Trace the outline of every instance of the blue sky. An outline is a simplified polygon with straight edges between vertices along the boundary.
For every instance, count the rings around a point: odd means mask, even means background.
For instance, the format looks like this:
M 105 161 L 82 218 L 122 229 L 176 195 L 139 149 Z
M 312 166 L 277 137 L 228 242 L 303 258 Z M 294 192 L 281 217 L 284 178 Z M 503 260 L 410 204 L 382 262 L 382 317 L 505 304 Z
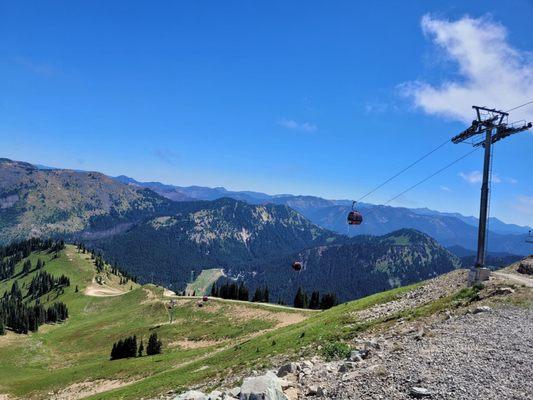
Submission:
M 331 198 L 356 198 L 462 129 L 470 118 L 472 102 L 507 109 L 533 99 L 533 3 L 529 1 L 370 2 L 280 1 L 257 2 L 241 1 L 78 2 L 0 1 L 0 156 L 60 167 L 96 170 L 112 175 L 124 174 L 140 180 L 156 180 L 181 185 L 202 185 L 280 193 L 311 194 Z M 491 214 L 509 222 L 533 225 L 532 133 L 522 133 L 499 143 L 495 150 Z M 391 204 L 477 215 L 482 155 L 479 151 Z M 449 145 L 365 200 L 372 203 L 383 203 L 406 188 L 470 150 L 466 145 Z M 512 119 L 533 118 L 533 106 L 518 109 Z

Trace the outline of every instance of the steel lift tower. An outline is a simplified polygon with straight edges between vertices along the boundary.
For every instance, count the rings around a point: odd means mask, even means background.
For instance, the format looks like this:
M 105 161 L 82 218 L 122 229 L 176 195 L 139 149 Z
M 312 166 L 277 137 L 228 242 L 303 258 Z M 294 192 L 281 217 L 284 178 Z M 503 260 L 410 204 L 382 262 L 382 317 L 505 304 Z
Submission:
M 462 143 L 472 138 L 471 143 L 474 147 L 481 146 L 484 148 L 484 160 L 483 177 L 481 190 L 480 209 L 478 231 L 478 239 L 476 263 L 469 276 L 469 282 L 477 282 L 489 279 L 490 272 L 485 266 L 485 258 L 488 208 L 491 161 L 491 146 L 495 143 L 509 136 L 532 128 L 532 123 L 521 122 L 508 124 L 508 113 L 499 110 L 491 109 L 485 107 L 473 106 L 477 119 L 473 121 L 471 126 L 461 133 L 451 139 L 454 144 Z

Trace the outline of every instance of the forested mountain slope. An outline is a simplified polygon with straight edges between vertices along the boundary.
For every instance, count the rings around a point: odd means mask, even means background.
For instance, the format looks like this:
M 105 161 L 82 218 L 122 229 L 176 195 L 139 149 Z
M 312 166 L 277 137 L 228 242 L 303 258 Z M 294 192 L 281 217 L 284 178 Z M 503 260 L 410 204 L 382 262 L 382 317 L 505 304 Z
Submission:
M 334 293 L 340 302 L 362 297 L 375 293 L 428 279 L 461 267 L 460 259 L 441 246 L 432 238 L 415 230 L 403 229 L 380 237 L 366 236 L 356 237 L 349 243 L 344 243 L 313 247 L 294 254 L 265 263 L 244 275 L 244 281 L 253 289 L 268 285 L 273 301 L 279 298 L 292 305 L 296 289 L 301 286 L 309 295 L 314 289 L 322 293 Z M 299 272 L 293 271 L 290 266 L 294 260 L 300 261 L 304 268 Z
M 237 275 L 240 271 L 249 270 L 252 266 L 283 255 L 288 255 L 312 246 L 346 242 L 348 238 L 318 227 L 312 224 L 300 214 L 286 206 L 269 204 L 265 205 L 254 205 L 227 198 L 211 201 L 182 202 L 178 204 L 176 212 L 146 220 L 123 233 L 107 238 L 90 242 L 91 246 L 104 253 L 107 258 L 127 267 L 129 272 L 148 280 L 154 275 L 158 282 L 182 289 L 188 281 L 192 270 L 196 276 L 204 269 L 215 268 L 223 268 L 230 274 Z
M 429 235 L 445 246 L 459 245 L 471 249 L 476 249 L 477 231 L 477 218 L 464 216 L 457 213 L 444 213 L 429 209 L 414 209 L 361 203 L 357 206 L 364 211 L 365 223 L 357 229 L 346 230 L 346 215 L 351 208 L 351 202 L 347 200 L 330 200 L 315 196 L 295 195 L 269 195 L 264 193 L 247 191 L 231 191 L 221 187 L 212 188 L 199 186 L 183 187 L 163 184 L 158 182 L 139 182 L 131 178 L 121 176 L 113 179 L 138 187 L 147 187 L 168 198 L 179 201 L 192 199 L 203 200 L 214 200 L 224 197 L 228 197 L 254 204 L 274 203 L 288 206 L 301 213 L 312 222 L 324 228 L 343 234 L 353 236 L 361 234 L 382 235 L 404 228 L 416 229 Z M 524 241 L 529 227 L 504 223 L 496 218 L 489 218 L 489 234 L 488 247 L 490 251 L 526 255 L 531 249 Z

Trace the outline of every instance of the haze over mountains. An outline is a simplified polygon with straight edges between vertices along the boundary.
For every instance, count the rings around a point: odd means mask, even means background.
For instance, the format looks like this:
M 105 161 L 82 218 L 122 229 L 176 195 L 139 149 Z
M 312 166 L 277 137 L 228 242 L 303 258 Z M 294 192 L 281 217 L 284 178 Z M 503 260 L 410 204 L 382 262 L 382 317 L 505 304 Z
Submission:
M 32 236 L 60 237 L 70 241 L 82 241 L 145 282 L 153 280 L 180 290 L 188 283 L 191 273 L 196 277 L 203 269 L 223 268 L 229 278 L 243 281 L 253 288 L 263 284 L 271 287 L 273 296 L 289 303 L 298 285 L 307 290 L 334 291 L 344 300 L 413 282 L 460 267 L 459 259 L 425 234 L 404 229 L 384 237 L 366 236 L 349 237 L 318 226 L 304 216 L 303 209 L 308 213 L 318 207 L 333 203 L 322 199 L 291 196 L 271 197 L 262 202 L 248 202 L 229 197 L 257 198 L 267 196 L 251 192 L 232 193 L 221 189 L 189 188 L 181 201 L 174 201 L 157 193 L 150 188 L 130 181 L 126 184 L 99 173 L 91 172 L 37 168 L 31 164 L 2 159 L 0 165 L 0 239 L 3 243 Z M 301 260 L 305 266 L 296 279 L 290 266 L 294 260 Z M 198 195 L 217 197 L 224 192 L 225 197 L 214 200 L 184 200 Z M 160 193 L 176 192 L 167 185 L 149 184 Z M 302 210 L 301 214 L 292 207 Z
M 212 200 L 228 197 L 254 204 L 272 203 L 286 205 L 301 213 L 313 223 L 336 232 L 350 236 L 363 234 L 374 235 L 383 235 L 404 228 L 414 228 L 429 235 L 445 246 L 460 246 L 466 249 L 475 250 L 477 243 L 477 218 L 456 213 L 445 213 L 424 208 L 414 209 L 359 203 L 358 208 L 364 211 L 364 223 L 355 229 L 347 229 L 346 216 L 351 208 L 351 200 L 329 200 L 314 196 L 306 196 L 285 194 L 281 195 L 269 195 L 264 193 L 247 191 L 229 191 L 221 187 L 211 188 L 196 186 L 184 187 L 162 184 L 158 182 L 140 182 L 125 176 L 119 176 L 114 179 L 132 186 L 149 188 L 163 196 L 176 201 L 193 200 Z M 507 224 L 494 217 L 489 219 L 489 234 L 488 247 L 490 251 L 524 255 L 529 254 L 531 246 L 525 243 L 525 238 L 530 227 Z

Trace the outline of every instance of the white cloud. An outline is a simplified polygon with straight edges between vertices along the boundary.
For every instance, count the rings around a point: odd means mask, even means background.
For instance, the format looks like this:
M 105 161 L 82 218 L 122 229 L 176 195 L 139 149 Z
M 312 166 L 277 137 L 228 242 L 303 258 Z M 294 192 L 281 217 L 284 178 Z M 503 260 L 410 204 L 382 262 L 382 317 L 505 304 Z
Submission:
M 517 196 L 517 202 L 515 205 L 515 209 L 521 213 L 528 215 L 533 215 L 533 196 Z
M 293 130 L 298 130 L 308 132 L 314 132 L 318 130 L 318 127 L 314 124 L 307 122 L 301 122 L 301 123 L 291 119 L 281 119 L 277 124 L 285 128 Z
M 476 18 L 464 17 L 456 21 L 442 20 L 426 15 L 422 18 L 421 25 L 424 33 L 431 38 L 436 45 L 443 50 L 446 56 L 457 64 L 460 78 L 443 82 L 436 86 L 420 81 L 404 83 L 400 87 L 403 93 L 413 100 L 413 104 L 427 113 L 442 116 L 467 123 L 473 120 L 474 114 L 471 105 L 478 105 L 499 108 L 506 110 L 529 101 L 533 100 L 533 54 L 513 48 L 508 41 L 506 28 L 488 17 Z M 522 119 L 533 120 L 533 103 L 512 112 L 510 122 Z
M 441 185 L 440 188 L 442 190 L 447 192 L 451 192 L 452 191 L 449 187 Z
M 469 183 L 473 184 L 476 183 L 481 183 L 482 181 L 482 174 L 480 171 L 476 170 L 468 173 L 462 172 L 459 173 L 459 176 Z
M 478 170 L 476 170 L 469 172 L 459 172 L 459 176 L 469 183 L 473 184 L 482 182 L 482 172 Z M 493 173 L 491 178 L 492 182 L 498 184 L 500 183 L 517 184 L 518 180 L 514 178 L 510 177 L 500 177 L 497 173 Z

